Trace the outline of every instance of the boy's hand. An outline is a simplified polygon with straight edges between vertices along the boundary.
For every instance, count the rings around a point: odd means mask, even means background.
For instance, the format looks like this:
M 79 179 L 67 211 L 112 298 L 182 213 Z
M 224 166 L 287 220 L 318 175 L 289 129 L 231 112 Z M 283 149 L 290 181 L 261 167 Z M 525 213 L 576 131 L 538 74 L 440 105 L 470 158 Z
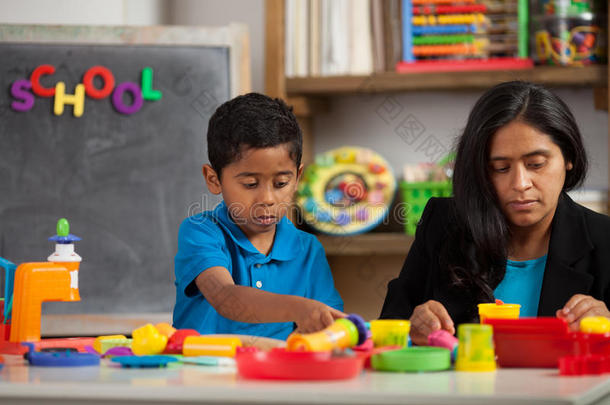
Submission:
M 610 318 L 610 312 L 604 302 L 587 295 L 577 294 L 572 296 L 562 309 L 556 311 L 556 317 L 565 319 L 568 323 L 572 331 L 578 331 L 579 329 L 581 319 L 590 316 L 602 316 Z
M 312 300 L 313 299 L 302 298 L 294 308 L 295 320 L 297 326 L 296 333 L 312 333 L 317 332 L 329 326 L 337 319 L 346 317 L 346 314 L 318 301 Z
M 418 345 L 428 345 L 428 335 L 436 330 L 443 329 L 452 334 L 456 333 L 452 320 L 444 306 L 439 302 L 433 300 L 429 300 L 415 308 L 410 319 L 411 324 L 410 335 L 412 342 Z

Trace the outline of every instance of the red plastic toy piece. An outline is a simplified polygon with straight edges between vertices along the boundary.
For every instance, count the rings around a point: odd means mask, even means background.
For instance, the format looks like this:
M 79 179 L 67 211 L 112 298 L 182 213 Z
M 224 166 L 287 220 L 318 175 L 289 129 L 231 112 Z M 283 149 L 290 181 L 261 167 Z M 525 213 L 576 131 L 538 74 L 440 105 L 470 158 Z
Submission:
M 559 367 L 560 375 L 568 376 L 585 375 L 598 375 L 610 372 L 610 356 L 600 355 L 589 355 L 587 356 L 566 356 L 559 359 Z
M 559 364 L 559 359 L 568 356 L 610 355 L 610 334 L 595 334 L 576 332 L 570 332 L 566 321 L 562 319 L 549 317 L 539 318 L 505 319 L 486 319 L 485 323 L 492 325 L 494 330 L 493 335 L 498 364 L 502 367 L 518 367 L 557 368 Z
M 398 73 L 414 73 L 437 72 L 460 71 L 479 71 L 502 70 L 531 69 L 534 65 L 532 59 L 508 58 L 491 58 L 493 59 L 479 60 L 423 60 L 412 63 L 400 62 L 395 66 Z
M 276 347 L 269 352 L 255 351 L 238 351 L 236 355 L 237 368 L 238 372 L 242 377 L 250 379 L 295 380 L 336 380 L 353 378 L 360 374 L 363 368 L 363 358 L 356 356 L 334 356 L 329 352 L 289 352 Z
M 34 346 L 36 351 L 41 351 L 42 349 L 59 348 L 72 348 L 76 350 L 81 353 L 87 353 L 85 346 L 92 346 L 96 338 L 90 337 L 74 337 L 72 338 L 55 338 L 43 339 L 37 342 L 34 342 Z
M 200 334 L 199 332 L 193 329 L 177 329 L 168 340 L 167 344 L 163 353 L 166 354 L 182 354 L 184 339 L 188 336 L 199 336 Z

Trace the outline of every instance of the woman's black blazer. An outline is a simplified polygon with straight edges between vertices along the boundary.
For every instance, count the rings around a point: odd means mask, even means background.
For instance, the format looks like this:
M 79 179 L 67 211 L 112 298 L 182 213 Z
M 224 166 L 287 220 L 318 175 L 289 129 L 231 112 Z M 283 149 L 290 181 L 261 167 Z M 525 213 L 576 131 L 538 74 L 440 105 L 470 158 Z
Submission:
M 547 260 L 544 274 L 537 316 L 555 316 L 555 311 L 561 308 L 575 294 L 585 294 L 604 301 L 610 308 L 610 217 L 592 211 L 576 203 L 567 194 L 561 193 L 553 220 Z M 471 295 L 452 286 L 447 275 L 439 264 L 438 253 L 447 237 L 447 231 L 454 215 L 454 202 L 452 198 L 431 198 L 427 204 L 416 231 L 416 236 L 399 276 L 390 282 L 380 318 L 393 319 L 409 319 L 415 307 L 429 300 L 435 300 L 442 303 L 455 323 L 478 322 L 476 303 Z

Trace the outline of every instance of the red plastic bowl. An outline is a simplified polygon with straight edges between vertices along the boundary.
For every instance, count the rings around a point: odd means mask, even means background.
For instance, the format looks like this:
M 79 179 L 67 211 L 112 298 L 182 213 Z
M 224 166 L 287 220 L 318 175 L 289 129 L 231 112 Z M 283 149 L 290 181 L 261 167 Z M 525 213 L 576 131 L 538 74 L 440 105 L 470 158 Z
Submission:
M 289 352 L 276 347 L 269 352 L 255 351 L 238 351 L 236 355 L 237 371 L 243 377 L 249 379 L 296 380 L 336 380 L 353 378 L 360 374 L 363 368 L 363 359 L 359 357 L 342 357 L 332 356 L 330 352 Z
M 610 355 L 610 334 L 591 334 L 576 332 L 570 332 L 567 323 L 561 318 L 542 318 L 502 319 L 488 319 L 484 322 L 493 326 L 493 335 L 498 365 L 504 367 L 557 368 L 561 357 L 569 356 Z

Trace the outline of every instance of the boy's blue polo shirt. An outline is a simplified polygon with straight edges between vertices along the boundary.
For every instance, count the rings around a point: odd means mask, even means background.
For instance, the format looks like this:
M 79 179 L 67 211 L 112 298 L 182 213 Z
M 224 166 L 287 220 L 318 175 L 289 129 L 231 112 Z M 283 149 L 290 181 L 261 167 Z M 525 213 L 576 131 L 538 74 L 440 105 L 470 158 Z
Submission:
M 285 217 L 278 222 L 273 246 L 269 255 L 265 256 L 256 249 L 230 217 L 226 205 L 223 201 L 215 209 L 185 219 L 181 224 L 178 237 L 178 252 L 175 258 L 176 300 L 173 315 L 174 328 L 193 328 L 203 334 L 220 333 L 243 334 L 285 339 L 293 331 L 294 323 L 245 323 L 233 321 L 219 315 L 199 291 L 194 281 L 199 274 L 209 268 L 219 266 L 226 268 L 231 274 L 236 285 L 247 286 L 274 293 L 299 296 L 317 300 L 339 310 L 343 311 L 343 302 L 335 288 L 330 269 L 322 246 L 315 236 L 299 230 Z M 248 308 L 248 302 L 231 302 L 235 311 Z

